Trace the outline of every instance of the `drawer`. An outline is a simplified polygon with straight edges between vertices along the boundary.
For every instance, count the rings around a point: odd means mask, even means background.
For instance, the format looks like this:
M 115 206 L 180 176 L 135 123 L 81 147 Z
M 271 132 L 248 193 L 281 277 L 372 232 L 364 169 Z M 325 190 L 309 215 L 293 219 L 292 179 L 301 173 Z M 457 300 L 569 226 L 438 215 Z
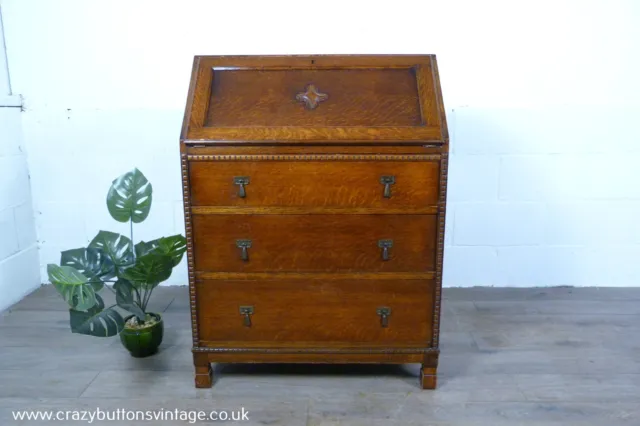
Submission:
M 196 215 L 192 216 L 195 263 L 195 269 L 200 271 L 249 272 L 286 271 L 307 272 L 354 272 L 358 271 L 381 272 L 426 272 L 435 270 L 435 250 L 437 227 L 436 215 L 320 215 Z M 384 241 L 391 241 L 391 247 L 381 247 L 389 244 Z M 251 246 L 242 248 L 242 244 Z
M 437 204 L 439 191 L 439 161 L 425 161 L 191 161 L 189 174 L 192 206 L 228 206 L 261 207 L 295 206 L 300 207 L 343 207 L 399 210 L 414 207 L 423 208 Z
M 221 342 L 220 345 L 233 346 L 248 342 L 255 344 L 263 343 L 274 346 L 274 342 L 295 342 L 301 344 L 308 342 L 353 344 L 372 342 L 379 344 L 399 342 L 424 346 L 431 339 L 432 331 L 434 282 L 430 280 L 338 280 L 324 281 L 320 279 L 307 278 L 302 279 L 268 280 L 255 281 L 245 280 L 202 280 L 196 284 L 199 339 L 205 342 Z M 241 307 L 247 307 L 252 310 L 248 315 L 241 313 Z M 380 308 L 391 310 L 384 320 Z

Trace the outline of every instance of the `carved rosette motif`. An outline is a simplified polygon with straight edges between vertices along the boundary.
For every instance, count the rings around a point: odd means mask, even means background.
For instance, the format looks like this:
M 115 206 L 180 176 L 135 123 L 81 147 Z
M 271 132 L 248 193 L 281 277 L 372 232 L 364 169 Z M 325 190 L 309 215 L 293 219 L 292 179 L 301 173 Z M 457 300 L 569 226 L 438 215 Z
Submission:
M 310 84 L 306 86 L 306 87 L 304 92 L 301 92 L 296 95 L 296 99 L 300 102 L 304 102 L 307 109 L 313 110 L 318 107 L 319 103 L 328 100 L 328 94 L 322 93 L 318 91 L 314 84 Z

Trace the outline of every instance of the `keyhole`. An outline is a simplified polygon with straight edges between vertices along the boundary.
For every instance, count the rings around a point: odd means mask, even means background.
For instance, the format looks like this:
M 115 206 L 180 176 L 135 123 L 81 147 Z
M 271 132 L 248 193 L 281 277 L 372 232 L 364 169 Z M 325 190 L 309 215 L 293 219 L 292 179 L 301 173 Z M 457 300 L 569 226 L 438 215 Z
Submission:
M 311 60 L 311 63 L 312 65 L 315 64 L 315 60 Z

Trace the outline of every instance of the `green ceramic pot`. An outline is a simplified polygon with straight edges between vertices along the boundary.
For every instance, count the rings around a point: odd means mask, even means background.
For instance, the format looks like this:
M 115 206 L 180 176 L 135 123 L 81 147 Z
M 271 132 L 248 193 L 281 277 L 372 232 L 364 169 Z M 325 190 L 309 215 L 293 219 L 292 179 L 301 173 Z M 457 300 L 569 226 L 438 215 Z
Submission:
M 123 345 L 130 353 L 134 357 L 146 357 L 156 353 L 163 338 L 164 327 L 162 318 L 160 314 L 152 313 L 148 313 L 156 318 L 159 321 L 149 327 L 138 329 L 130 329 L 125 327 L 120 333 L 120 339 Z M 133 314 L 125 318 L 125 324 L 128 319 L 133 318 Z

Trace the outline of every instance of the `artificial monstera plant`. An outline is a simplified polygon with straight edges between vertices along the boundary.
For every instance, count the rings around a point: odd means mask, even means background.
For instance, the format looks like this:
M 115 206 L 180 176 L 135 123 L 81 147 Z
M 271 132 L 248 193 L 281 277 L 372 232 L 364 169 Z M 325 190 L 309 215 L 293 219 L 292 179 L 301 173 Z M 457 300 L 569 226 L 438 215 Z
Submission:
M 159 284 L 169 278 L 174 267 L 179 264 L 186 249 L 186 240 L 181 234 L 133 244 L 133 225 L 144 221 L 149 214 L 152 203 L 152 185 L 137 168 L 115 179 L 108 192 L 106 202 L 109 213 L 117 222 L 129 222 L 130 236 L 125 236 L 117 233 L 101 230 L 86 247 L 68 250 L 61 253 L 60 265 L 49 264 L 47 269 L 50 281 L 69 306 L 71 332 L 94 336 L 105 337 L 117 335 L 125 328 L 125 320 L 119 311 L 123 310 L 130 313 L 131 323 L 140 326 L 154 318 L 146 310 L 153 291 Z M 114 292 L 115 304 L 107 307 L 100 294 L 104 291 Z

